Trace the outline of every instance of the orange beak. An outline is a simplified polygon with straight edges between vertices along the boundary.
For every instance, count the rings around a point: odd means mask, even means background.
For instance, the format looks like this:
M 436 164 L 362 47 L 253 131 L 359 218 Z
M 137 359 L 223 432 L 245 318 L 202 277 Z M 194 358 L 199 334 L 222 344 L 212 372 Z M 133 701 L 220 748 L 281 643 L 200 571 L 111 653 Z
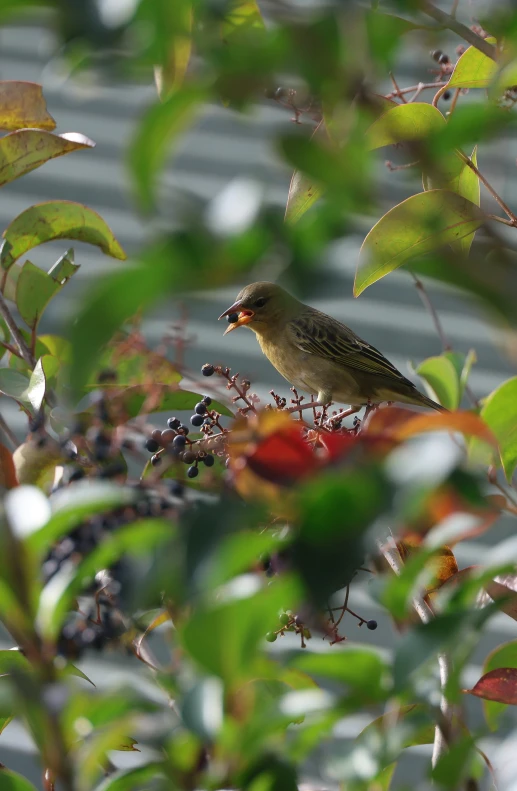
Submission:
M 238 317 L 237 321 L 230 324 L 223 335 L 225 335 L 241 326 L 248 324 L 254 317 L 254 312 L 248 309 L 238 310 L 241 306 L 242 302 L 239 300 L 222 313 L 219 319 L 223 318 L 233 313 L 237 313 Z

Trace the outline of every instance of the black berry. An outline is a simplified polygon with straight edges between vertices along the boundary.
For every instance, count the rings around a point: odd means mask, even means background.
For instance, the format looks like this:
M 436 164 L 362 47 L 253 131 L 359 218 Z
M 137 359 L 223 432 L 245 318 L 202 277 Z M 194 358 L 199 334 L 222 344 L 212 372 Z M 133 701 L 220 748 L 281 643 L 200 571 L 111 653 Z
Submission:
M 196 466 L 192 466 L 188 468 L 187 472 L 187 476 L 192 479 L 193 478 L 197 477 L 198 473 L 199 475 L 199 471 Z
M 194 414 L 190 419 L 191 424 L 195 427 L 199 427 L 200 426 L 204 423 L 204 419 L 202 415 L 200 414 Z
M 366 625 L 369 630 L 373 630 L 372 631 L 377 629 L 377 622 L 374 620 L 369 620 Z
M 158 450 L 160 446 L 158 442 L 154 439 L 150 438 L 146 440 L 145 445 L 146 450 L 150 452 L 150 453 L 154 453 Z
M 210 396 L 206 395 L 204 395 L 203 398 L 203 402 L 206 406 L 210 406 L 212 402 L 212 398 Z
M 212 376 L 214 373 L 214 366 L 210 364 L 206 364 L 204 365 L 203 365 L 201 370 L 203 375 L 206 376 Z
M 444 101 L 448 101 L 449 100 L 451 96 L 451 92 L 450 91 L 446 91 L 442 96 L 442 98 Z
M 180 427 L 181 423 L 179 419 L 175 417 L 172 417 L 168 419 L 167 424 L 170 429 L 176 430 Z
M 165 446 L 171 443 L 174 439 L 176 435 L 173 429 L 168 428 L 161 432 L 161 445 Z
M 196 457 L 196 456 L 192 451 L 188 450 L 186 450 L 182 455 L 182 461 L 187 464 L 191 464 L 195 461 Z
M 175 480 L 171 480 L 169 484 L 169 488 L 171 495 L 178 497 L 182 496 L 184 492 L 184 487 L 180 482 Z
M 178 449 L 182 449 L 185 447 L 186 443 L 186 439 L 184 435 L 177 435 L 174 439 L 172 444 L 174 448 Z
M 150 461 L 153 466 L 156 466 L 160 464 L 162 460 L 160 456 L 155 454 L 155 455 L 152 456 Z
M 189 431 L 189 427 L 184 424 L 181 424 L 179 428 L 179 429 L 185 436 L 188 435 Z
M 435 61 L 439 62 L 440 59 L 443 54 L 441 50 L 436 50 L 431 52 L 431 56 Z
M 195 412 L 199 415 L 203 415 L 207 412 L 206 405 L 204 402 L 199 402 L 195 407 Z
M 445 64 L 449 63 L 449 56 L 444 53 L 443 52 L 438 60 L 438 62 L 441 64 Z
M 238 313 L 234 312 L 235 313 L 232 313 L 227 316 L 227 320 L 229 324 L 235 323 L 238 321 L 239 317 Z
M 209 454 L 203 457 L 203 463 L 208 467 L 214 466 L 213 465 L 215 461 L 214 456 Z
M 117 382 L 117 374 L 115 370 L 111 369 L 103 369 L 99 374 L 97 378 L 98 383 L 101 384 L 109 382 Z

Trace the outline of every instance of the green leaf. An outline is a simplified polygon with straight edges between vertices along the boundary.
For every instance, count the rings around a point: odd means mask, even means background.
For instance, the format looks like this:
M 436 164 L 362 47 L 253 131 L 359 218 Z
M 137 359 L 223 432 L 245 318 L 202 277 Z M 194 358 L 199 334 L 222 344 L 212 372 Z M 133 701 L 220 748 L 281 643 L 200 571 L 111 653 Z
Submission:
M 472 736 L 469 734 L 462 737 L 441 755 L 432 770 L 431 775 L 434 781 L 439 784 L 441 788 L 448 789 L 454 791 L 462 786 L 465 779 L 469 777 L 471 769 L 471 764 L 472 760 L 475 756 L 475 742 Z
M 156 178 L 164 164 L 172 143 L 182 132 L 188 128 L 207 96 L 206 91 L 197 86 L 184 86 L 168 97 L 165 102 L 153 105 L 143 116 L 129 146 L 128 159 L 129 170 L 133 180 L 139 204 L 144 211 L 150 211 L 155 205 Z
M 291 223 L 296 223 L 305 212 L 321 197 L 324 192 L 323 188 L 301 172 L 296 169 L 292 176 L 288 194 L 285 216 L 285 221 Z M 325 122 L 322 120 L 311 137 L 328 141 L 328 136 L 325 126 Z
M 27 376 L 15 370 L 4 368 L 0 370 L 0 393 L 1 393 L 23 403 L 30 403 L 28 394 L 29 380 Z
M 339 682 L 360 693 L 365 703 L 385 699 L 387 692 L 387 668 L 379 654 L 374 649 L 347 647 L 337 653 L 317 654 L 316 653 L 298 656 L 291 662 L 291 666 L 311 675 Z
M 66 567 L 55 575 L 41 592 L 37 617 L 38 626 L 44 636 L 49 639 L 56 639 L 74 599 L 80 592 L 87 581 L 93 579 L 99 569 L 107 568 L 126 554 L 141 556 L 152 551 L 173 536 L 173 525 L 168 521 L 156 519 L 138 521 L 121 528 L 107 537 L 75 568 Z
M 32 329 L 36 328 L 45 308 L 55 294 L 59 292 L 68 279 L 64 275 L 60 281 L 52 275 L 54 267 L 48 274 L 27 260 L 20 269 L 17 279 L 15 300 L 21 316 L 28 326 Z M 72 264 L 74 270 L 67 276 L 69 277 L 80 268 Z
M 517 668 L 517 639 L 499 646 L 488 655 L 483 666 L 483 676 L 490 671 L 500 668 Z M 483 699 L 482 703 L 484 711 L 485 718 L 490 730 L 497 731 L 502 714 L 507 709 L 507 704 L 501 703 L 494 701 Z
M 22 129 L 22 130 L 9 133 L 0 139 L 0 187 L 39 167 L 48 161 L 80 149 L 93 147 L 95 144 L 85 136 L 74 133 L 66 133 L 62 135 L 55 135 L 47 131 L 36 129 Z
M 42 91 L 42 86 L 33 82 L 9 80 L 0 81 L 0 130 L 13 131 L 18 129 L 33 130 L 43 129 L 49 131 L 55 129 L 56 123 L 47 110 L 47 106 Z
M 237 577 L 229 585 L 225 598 L 213 597 L 213 601 L 194 612 L 181 631 L 181 639 L 186 650 L 206 671 L 220 677 L 231 687 L 236 687 L 244 680 L 253 677 L 259 644 L 266 646 L 265 633 L 277 626 L 279 610 L 296 605 L 300 592 L 294 581 L 286 577 L 256 592 L 255 583 L 251 594 L 250 577 Z
M 357 742 L 364 742 L 367 746 L 369 736 L 378 732 L 388 738 L 390 731 L 394 728 L 398 728 L 403 736 L 400 747 L 404 749 L 415 745 L 432 744 L 434 739 L 435 726 L 424 706 L 420 704 L 407 704 L 399 707 L 396 712 L 389 712 L 376 718 L 363 729 L 357 738 Z
M 12 716 L 0 716 L 0 734 L 3 732 L 14 717 Z
M 497 63 L 479 50 L 475 46 L 470 46 L 459 59 L 448 83 L 447 88 L 483 88 L 488 87 L 495 75 L 498 69 Z M 486 39 L 486 42 L 494 44 L 496 39 L 490 37 Z
M 365 12 L 366 31 L 368 36 L 369 54 L 387 68 L 392 63 L 396 51 L 400 44 L 400 40 L 403 35 L 420 27 L 420 26 L 403 18 L 374 10 Z
M 54 335 L 39 335 L 38 339 L 46 348 L 50 356 L 63 363 L 69 362 L 71 354 L 71 346 L 70 341 L 62 337 Z
M 121 260 L 126 260 L 126 254 L 103 219 L 94 211 L 83 205 L 68 201 L 52 201 L 34 205 L 23 212 L 12 222 L 4 232 L 4 240 L 0 253 L 0 264 L 6 270 L 21 256 L 40 244 L 61 239 L 71 239 L 95 245 L 108 255 Z
M 95 791 L 141 791 L 143 783 L 145 785 L 150 781 L 154 779 L 163 777 L 163 772 L 161 764 L 157 763 L 149 763 L 144 766 L 140 766 L 129 770 L 118 770 L 103 781 L 100 785 L 96 787 Z
M 24 655 L 17 649 L 11 650 L 0 650 L 0 675 L 10 674 L 14 671 L 22 672 L 26 672 L 30 669 L 30 665 Z
M 498 441 L 501 460 L 507 480 L 510 481 L 517 466 L 517 377 L 513 377 L 502 384 L 487 397 L 479 414 L 492 431 Z M 484 444 L 472 439 L 469 449 L 469 454 L 471 458 L 482 463 L 489 463 L 491 454 Z
M 429 358 L 423 361 L 416 369 L 416 373 L 426 381 L 430 386 L 438 399 L 439 403 L 449 410 L 456 410 L 459 405 L 461 397 L 459 376 L 451 360 L 447 356 L 443 355 Z
M 19 774 L 3 767 L 3 764 L 0 768 L 0 786 L 3 791 L 36 791 L 35 786 L 26 779 L 26 778 Z
M 466 164 L 463 165 L 456 179 L 449 183 L 446 188 L 462 196 L 472 203 L 479 207 L 480 205 L 480 184 L 479 179 L 475 172 Z M 458 248 L 464 257 L 467 257 L 469 251 L 474 238 L 475 232 L 461 238 L 454 246 Z M 470 158 L 473 164 L 477 167 L 477 145 L 474 149 Z
M 163 53 L 161 62 L 155 66 L 154 72 L 158 94 L 161 100 L 166 100 L 171 93 L 180 88 L 183 82 L 191 56 L 192 46 L 192 35 L 193 13 L 192 0 L 176 0 L 174 7 L 170 5 L 166 19 L 169 39 L 168 44 Z
M 416 257 L 434 250 L 448 243 L 454 242 L 474 232 L 484 222 L 484 215 L 477 206 L 464 198 L 452 192 L 440 190 L 431 190 L 411 197 L 396 206 L 383 216 L 367 235 L 361 249 L 354 285 L 354 296 L 358 296 L 369 286 L 392 271 Z
M 446 123 L 445 119 L 440 111 L 432 105 L 425 103 L 409 103 L 391 107 L 377 119 L 373 123 L 366 132 L 366 147 L 370 150 L 389 145 L 424 139 L 440 131 Z

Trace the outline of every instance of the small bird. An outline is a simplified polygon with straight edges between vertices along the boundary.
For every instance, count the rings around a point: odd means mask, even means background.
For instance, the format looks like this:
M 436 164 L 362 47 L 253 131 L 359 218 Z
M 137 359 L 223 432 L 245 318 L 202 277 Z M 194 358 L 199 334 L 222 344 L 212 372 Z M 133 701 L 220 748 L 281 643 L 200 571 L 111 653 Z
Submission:
M 317 395 L 317 402 L 322 405 L 334 400 L 358 408 L 364 405 L 394 401 L 445 410 L 442 406 L 420 392 L 412 382 L 406 378 L 375 348 L 360 338 L 348 327 L 337 320 L 301 302 L 277 284 L 266 282 L 257 282 L 247 286 L 239 293 L 235 302 L 219 318 L 227 317 L 231 323 L 224 334 L 244 325 L 254 331 L 262 351 L 281 375 L 295 388 Z

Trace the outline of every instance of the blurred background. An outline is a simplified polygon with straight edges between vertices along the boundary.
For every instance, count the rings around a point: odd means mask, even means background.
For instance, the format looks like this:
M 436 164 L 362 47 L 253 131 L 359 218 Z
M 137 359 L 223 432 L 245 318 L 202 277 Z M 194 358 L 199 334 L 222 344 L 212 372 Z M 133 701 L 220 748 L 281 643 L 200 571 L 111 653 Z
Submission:
M 50 112 L 58 123 L 57 132 L 78 131 L 94 140 L 97 147 L 52 162 L 7 186 L 0 195 L 0 224 L 3 228 L 26 207 L 44 200 L 67 199 L 87 204 L 105 218 L 131 259 L 149 235 L 149 223 L 136 212 L 125 162 L 126 150 L 139 114 L 157 98 L 151 70 L 146 84 L 103 73 L 102 80 L 76 75 L 62 56 L 59 36 L 51 15 L 41 13 L 0 26 L 0 78 L 41 82 Z M 289 131 L 294 113 L 267 98 L 243 114 L 215 105 L 206 107 L 195 127 L 184 136 L 161 178 L 161 226 L 177 224 L 184 211 L 212 211 L 223 198 L 231 213 L 249 191 L 260 190 L 264 201 L 282 215 L 292 173 L 275 153 L 274 134 Z M 381 350 L 405 374 L 412 375 L 409 365 L 440 352 L 440 344 L 432 320 L 407 272 L 395 272 L 354 300 L 352 286 L 359 249 L 366 233 L 385 210 L 414 192 L 414 176 L 407 170 L 392 172 L 382 164 L 387 151 L 380 151 L 378 213 L 376 217 L 357 216 L 354 231 L 330 244 L 310 278 L 311 304 L 351 325 L 357 333 Z M 216 317 L 233 301 L 244 281 L 220 290 L 202 289 L 176 303 L 169 299 L 144 318 L 143 330 L 151 345 L 158 343 L 174 319 L 186 315 L 190 339 L 185 362 L 196 372 L 204 362 L 222 363 L 250 378 L 255 391 L 265 399 L 271 387 L 288 396 L 286 384 L 262 356 L 251 332 L 239 331 L 222 338 L 225 327 Z M 478 355 L 470 383 L 477 397 L 486 394 L 515 372 L 505 352 L 501 337 L 476 306 L 452 290 L 434 281 L 427 287 L 453 348 L 466 352 L 474 346 Z M 81 295 L 106 273 L 127 264 L 113 261 L 91 247 L 75 244 L 76 262 L 82 267 L 45 316 L 42 331 L 59 332 L 76 313 Z M 510 204 L 517 202 L 517 141 L 507 136 L 483 147 L 483 165 L 489 167 L 492 184 Z M 429 54 L 434 45 L 423 33 L 413 36 L 395 69 L 399 86 L 432 80 L 429 70 L 436 66 Z M 33 749 L 25 732 L 14 722 L 0 738 L 0 761 L 24 774 Z M 125 668 L 118 656 L 116 667 L 107 660 L 82 662 L 83 669 L 98 685 L 127 676 L 134 683 L 145 684 L 144 672 L 128 659 Z M 367 586 L 353 585 L 351 606 L 358 605 L 364 615 L 379 620 L 379 629 L 366 639 L 390 650 L 391 628 L 368 596 Z M 499 541 L 507 529 L 503 519 L 499 527 L 477 541 L 463 542 L 456 553 L 460 567 L 477 563 L 489 542 Z M 478 649 L 480 662 L 492 646 L 515 636 L 515 622 L 502 615 L 494 617 Z M 342 739 L 353 738 L 369 718 L 354 717 L 339 726 L 324 749 L 336 750 Z M 42 246 L 31 252 L 31 261 L 47 268 L 64 252 L 65 244 Z M 286 266 L 280 253 L 253 272 L 252 280 L 277 278 Z M 276 13 L 302 13 L 310 4 L 260 3 L 267 18 Z M 25 417 L 2 399 L 2 413 L 20 437 L 25 429 Z M 411 777 L 411 761 L 427 748 L 411 748 L 402 763 L 400 782 Z M 126 3 L 105 3 L 105 21 L 116 20 Z M 498 4 L 492 0 L 488 3 L 467 3 L 473 19 L 478 11 Z M 481 673 L 475 657 L 467 681 L 474 682 Z M 117 754 L 116 763 L 140 760 L 138 754 Z M 318 777 L 317 755 L 307 770 L 309 777 Z M 308 650 L 327 650 L 320 640 L 312 640 Z M 40 772 L 35 765 L 31 779 L 38 785 Z M 390 92 L 392 83 L 377 86 L 379 91 Z M 451 55 L 460 42 L 450 38 Z M 470 699 L 467 703 L 479 711 L 479 701 Z M 2 638 L 0 648 L 11 647 L 7 638 Z M 493 741 L 501 741 L 506 732 L 500 732 Z

